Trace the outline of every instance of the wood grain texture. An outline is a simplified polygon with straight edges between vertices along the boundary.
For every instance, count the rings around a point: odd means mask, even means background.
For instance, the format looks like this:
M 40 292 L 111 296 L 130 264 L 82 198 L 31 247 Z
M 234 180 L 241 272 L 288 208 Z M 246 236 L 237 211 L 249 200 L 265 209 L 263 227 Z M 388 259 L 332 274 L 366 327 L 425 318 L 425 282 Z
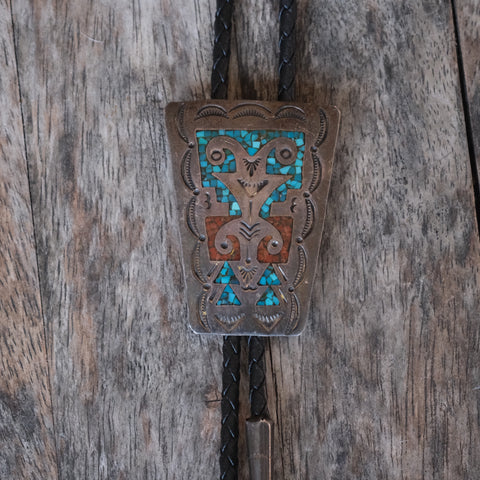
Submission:
M 479 249 L 467 148 L 461 105 L 450 2 L 443 1 L 299 1 L 297 100 L 334 103 L 344 113 L 310 322 L 303 337 L 271 340 L 269 380 L 270 411 L 275 421 L 275 479 L 460 479 L 480 476 L 479 429 Z M 220 340 L 195 336 L 187 328 L 172 173 L 167 161 L 163 109 L 168 101 L 209 97 L 214 0 L 66 2 L 18 0 L 14 6 L 24 116 L 48 344 L 50 348 L 59 475 L 63 479 L 206 479 L 218 477 Z M 277 4 L 250 0 L 238 3 L 230 89 L 233 96 L 274 100 L 277 94 Z M 247 478 L 245 462 L 240 478 Z
M 221 363 L 221 342 L 216 339 L 208 341 L 192 334 L 184 320 L 186 307 L 179 260 L 177 220 L 174 215 L 172 178 L 165 151 L 163 107 L 173 97 L 203 97 L 209 88 L 208 63 L 212 49 L 211 38 L 213 12 L 190 2 L 40 2 L 15 2 L 14 19 L 18 25 L 19 65 L 21 71 L 28 158 L 30 164 L 45 313 L 52 356 L 53 396 L 60 475 L 61 479 L 163 479 L 208 478 L 218 467 L 219 384 Z M 183 9 L 193 13 L 189 18 L 178 14 Z
M 36 262 L 34 235 L 21 116 L 11 11 L 9 2 L 2 0 L 0 4 L 0 42 L 1 46 L 0 65 L 0 287 L 0 478 L 9 480 L 36 479 L 57 479 L 56 459 L 53 432 L 49 376 Z
M 474 154 L 476 158 L 477 168 L 480 169 L 480 26 L 480 2 L 473 0 L 464 0 L 455 2 L 456 7 L 459 31 L 459 39 L 465 76 L 465 83 L 468 102 L 469 114 L 471 125 Z
M 480 472 L 478 417 L 479 382 L 478 357 L 479 320 L 478 307 L 479 253 L 468 155 L 458 79 L 453 24 L 449 2 L 320 2 L 300 1 L 297 100 L 335 103 L 342 111 L 342 125 L 322 249 L 310 324 L 302 338 L 272 341 L 271 409 L 276 412 L 277 433 L 275 444 L 277 478 L 374 479 L 453 479 L 476 478 Z M 242 54 L 238 78 L 250 75 L 250 84 L 239 83 L 235 95 L 271 98 L 276 94 L 276 77 L 260 79 L 265 67 L 257 57 Z M 252 25 L 239 31 L 253 31 L 262 9 L 254 1 L 242 3 L 242 21 Z M 272 42 L 270 48 L 262 45 L 262 58 L 276 57 Z M 275 24 L 270 22 L 265 30 L 271 31 Z M 237 41 L 245 42 L 240 32 Z

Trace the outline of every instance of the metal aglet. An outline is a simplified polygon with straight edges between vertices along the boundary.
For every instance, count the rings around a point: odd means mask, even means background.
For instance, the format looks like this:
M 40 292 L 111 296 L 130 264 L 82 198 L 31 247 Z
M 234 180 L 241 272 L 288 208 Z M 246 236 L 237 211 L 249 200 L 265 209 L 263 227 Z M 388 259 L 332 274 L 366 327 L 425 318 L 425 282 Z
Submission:
M 250 480 L 272 480 L 272 464 L 273 442 L 273 422 L 267 418 L 254 417 L 247 420 L 246 425 L 247 442 L 250 476 Z

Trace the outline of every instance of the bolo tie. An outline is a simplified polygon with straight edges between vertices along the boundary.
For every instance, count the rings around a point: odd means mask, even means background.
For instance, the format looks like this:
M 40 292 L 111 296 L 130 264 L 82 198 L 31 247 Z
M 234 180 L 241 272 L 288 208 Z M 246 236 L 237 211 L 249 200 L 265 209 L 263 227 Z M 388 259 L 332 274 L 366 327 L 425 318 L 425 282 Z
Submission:
M 232 26 L 233 0 L 217 0 L 210 100 L 170 103 L 165 110 L 180 222 L 183 265 L 188 300 L 189 324 L 196 334 L 223 335 L 223 360 L 221 418 L 220 474 L 222 480 L 238 479 L 239 395 L 241 342 L 246 336 L 248 348 L 249 398 L 251 415 L 246 424 L 247 447 L 251 480 L 272 479 L 273 424 L 268 415 L 265 364 L 266 337 L 299 335 L 305 326 L 318 256 L 340 117 L 336 107 L 294 102 L 296 4 L 294 0 L 280 1 L 279 78 L 278 101 L 227 100 L 230 41 Z

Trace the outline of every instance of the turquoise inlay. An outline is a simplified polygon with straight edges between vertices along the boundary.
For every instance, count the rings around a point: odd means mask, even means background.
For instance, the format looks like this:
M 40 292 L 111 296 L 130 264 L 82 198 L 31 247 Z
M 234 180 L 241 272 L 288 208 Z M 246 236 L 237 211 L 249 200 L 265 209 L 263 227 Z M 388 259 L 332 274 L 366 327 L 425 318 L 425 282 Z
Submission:
M 206 159 L 206 147 L 213 138 L 219 136 L 229 136 L 239 142 L 247 151 L 251 155 L 257 154 L 258 150 L 274 138 L 285 137 L 294 140 L 298 148 L 296 160 L 291 165 L 285 166 L 276 161 L 274 148 L 267 157 L 266 174 L 284 174 L 292 177 L 273 192 L 261 208 L 260 217 L 267 218 L 270 214 L 270 205 L 274 202 L 282 202 L 286 200 L 287 189 L 301 189 L 302 181 L 302 171 L 305 146 L 304 133 L 295 131 L 243 130 L 222 130 L 202 130 L 196 132 L 202 180 L 203 187 L 215 187 L 217 201 L 224 203 L 229 203 L 229 215 L 242 215 L 239 206 L 234 196 L 222 182 L 212 175 L 221 172 L 232 173 L 236 171 L 236 161 L 231 151 L 225 149 L 226 158 L 222 165 L 213 165 Z
M 240 302 L 238 298 L 229 285 L 227 285 L 224 290 L 217 303 L 217 305 L 240 305 Z
M 268 287 L 262 296 L 257 303 L 257 305 L 262 306 L 269 306 L 277 305 L 281 304 L 275 293 L 271 287 Z
M 213 283 L 228 284 L 239 284 L 239 282 L 234 273 L 228 262 L 225 261 L 223 266 L 219 274 Z
M 280 285 L 281 283 L 277 275 L 276 274 L 272 265 L 269 265 L 262 276 L 258 283 L 263 286 L 266 285 Z
M 285 202 L 288 189 L 300 189 L 302 184 L 302 175 L 303 161 L 305 149 L 305 141 L 303 132 L 282 132 L 285 136 L 294 140 L 298 148 L 295 161 L 289 165 L 284 166 L 275 160 L 275 148 L 270 152 L 267 159 L 266 174 L 279 174 L 288 175 L 292 177 L 273 192 L 264 204 L 260 212 L 260 217 L 267 218 L 270 214 L 270 205 L 274 202 Z

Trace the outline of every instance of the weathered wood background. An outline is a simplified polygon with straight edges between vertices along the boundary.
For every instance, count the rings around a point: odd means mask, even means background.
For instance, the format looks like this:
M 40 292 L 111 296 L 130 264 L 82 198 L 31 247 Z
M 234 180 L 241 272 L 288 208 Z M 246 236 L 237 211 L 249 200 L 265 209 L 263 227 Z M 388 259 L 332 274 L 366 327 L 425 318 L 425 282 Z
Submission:
M 52 480 L 218 479 L 219 393 L 221 374 L 221 340 L 192 335 L 185 320 L 186 304 L 179 258 L 179 235 L 173 205 L 172 175 L 167 159 L 163 109 L 168 101 L 209 97 L 214 0 L 104 0 L 100 1 L 0 0 L 0 443 L 0 478 Z M 480 3 L 475 0 L 299 0 L 297 100 L 336 103 L 343 116 L 311 314 L 305 334 L 299 338 L 271 340 L 268 367 L 269 409 L 275 421 L 275 479 L 450 479 L 480 478 L 480 245 L 475 211 L 476 163 L 480 158 Z M 231 77 L 231 98 L 276 99 L 277 1 L 237 1 Z M 248 478 L 243 461 L 241 479 Z

